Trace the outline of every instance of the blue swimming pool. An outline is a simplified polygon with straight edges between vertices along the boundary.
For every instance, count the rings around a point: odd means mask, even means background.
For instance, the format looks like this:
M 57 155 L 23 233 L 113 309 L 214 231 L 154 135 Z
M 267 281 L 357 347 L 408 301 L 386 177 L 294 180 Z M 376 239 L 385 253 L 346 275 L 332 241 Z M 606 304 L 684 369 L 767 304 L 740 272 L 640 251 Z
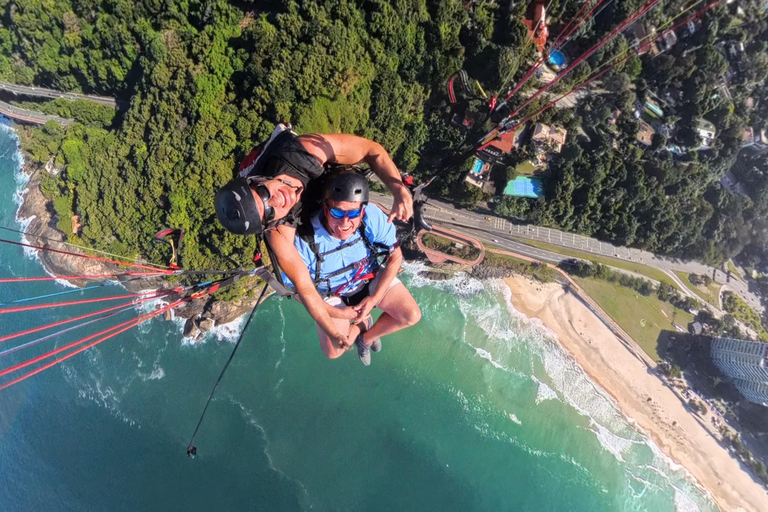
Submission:
M 554 50 L 550 52 L 548 59 L 549 63 L 559 67 L 563 66 L 566 62 L 566 59 L 563 53 L 557 50 Z

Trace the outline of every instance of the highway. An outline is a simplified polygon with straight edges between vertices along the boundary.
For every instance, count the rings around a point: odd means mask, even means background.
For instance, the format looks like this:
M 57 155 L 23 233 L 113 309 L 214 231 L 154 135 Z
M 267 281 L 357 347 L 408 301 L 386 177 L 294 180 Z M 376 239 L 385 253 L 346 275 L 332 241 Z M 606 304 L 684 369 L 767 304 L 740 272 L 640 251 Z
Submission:
M 4 102 L 0 101 L 0 114 L 20 121 L 37 124 L 44 124 L 49 121 L 54 121 L 62 125 L 67 125 L 73 122 L 73 120 L 63 118 L 58 116 L 48 115 L 33 111 L 16 107 Z
M 0 81 L 0 91 L 5 91 L 17 95 L 23 95 L 49 98 L 54 99 L 61 98 L 73 100 L 79 99 L 86 100 L 112 107 L 116 107 L 117 102 L 115 98 L 92 95 L 87 95 L 75 93 L 59 91 L 45 88 L 28 86 L 22 86 Z
M 514 224 L 502 218 L 455 208 L 450 204 L 430 198 L 424 212 L 427 219 L 449 228 L 475 237 L 481 240 L 530 257 L 556 264 L 571 257 L 528 245 L 519 241 L 521 239 L 540 241 L 570 249 L 630 262 L 640 263 L 656 268 L 671 277 L 687 295 L 699 299 L 681 281 L 673 272 L 675 270 L 687 273 L 703 274 L 712 277 L 714 268 L 698 262 L 677 260 L 658 256 L 643 250 L 617 246 L 588 237 L 544 227 L 526 224 Z M 750 291 L 746 283 L 733 276 L 726 286 L 759 312 L 764 311 L 759 297 Z M 716 281 L 726 285 L 726 274 L 717 268 Z M 391 197 L 373 194 L 382 204 L 391 205 Z

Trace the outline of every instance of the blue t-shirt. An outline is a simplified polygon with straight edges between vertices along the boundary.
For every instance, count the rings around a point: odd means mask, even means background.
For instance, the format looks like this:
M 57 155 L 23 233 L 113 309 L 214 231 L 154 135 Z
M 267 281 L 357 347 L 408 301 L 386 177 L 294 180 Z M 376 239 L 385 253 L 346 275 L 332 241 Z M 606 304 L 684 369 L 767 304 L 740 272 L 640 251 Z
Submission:
M 371 252 L 362 240 L 356 243 L 352 243 L 361 238 L 358 230 L 348 239 L 343 241 L 330 235 L 323 225 L 321 220 L 324 213 L 322 209 L 310 218 L 314 231 L 314 240 L 318 244 L 320 253 L 325 253 L 345 244 L 351 244 L 343 249 L 325 256 L 321 266 L 321 279 L 326 276 L 351 264 L 372 256 Z M 366 206 L 363 221 L 365 225 L 365 234 L 370 244 L 382 244 L 392 249 L 396 242 L 396 229 L 394 224 L 388 222 L 387 217 L 377 206 L 370 204 Z M 351 283 L 360 269 L 354 268 L 343 274 L 330 278 L 331 292 L 336 292 L 340 287 L 344 287 L 341 296 L 357 290 L 358 282 Z M 296 248 L 310 272 L 310 276 L 314 279 L 318 260 L 308 244 L 297 235 L 294 243 Z M 366 274 L 377 266 L 377 262 L 369 262 L 366 269 L 359 272 L 361 276 Z M 327 281 L 318 285 L 318 291 L 322 293 L 328 293 Z

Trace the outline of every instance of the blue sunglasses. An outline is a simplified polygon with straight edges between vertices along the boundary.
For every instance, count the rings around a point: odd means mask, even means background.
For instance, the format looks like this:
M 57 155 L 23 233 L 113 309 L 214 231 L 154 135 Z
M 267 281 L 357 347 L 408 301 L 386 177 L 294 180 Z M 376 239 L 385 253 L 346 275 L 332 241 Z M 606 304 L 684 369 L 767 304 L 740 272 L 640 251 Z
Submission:
M 354 219 L 359 217 L 362 213 L 364 211 L 364 207 L 356 209 L 350 210 L 345 210 L 337 208 L 332 208 L 328 207 L 328 210 L 331 216 L 335 219 L 342 219 L 346 216 L 350 219 Z

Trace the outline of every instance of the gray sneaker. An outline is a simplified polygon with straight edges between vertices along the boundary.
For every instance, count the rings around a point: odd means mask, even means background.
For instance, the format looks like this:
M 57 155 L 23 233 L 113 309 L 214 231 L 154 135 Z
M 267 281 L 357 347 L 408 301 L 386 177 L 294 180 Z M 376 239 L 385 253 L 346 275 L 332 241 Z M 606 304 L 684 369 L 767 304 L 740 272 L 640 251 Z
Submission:
M 382 347 L 381 339 L 377 337 L 377 339 L 373 341 L 370 347 L 371 351 L 375 353 L 381 351 Z M 366 321 L 366 331 L 370 330 L 373 324 L 372 317 L 369 316 Z
M 358 355 L 361 361 L 364 365 L 369 366 L 371 362 L 371 345 L 365 345 L 362 333 L 357 337 L 356 342 L 357 345 Z

